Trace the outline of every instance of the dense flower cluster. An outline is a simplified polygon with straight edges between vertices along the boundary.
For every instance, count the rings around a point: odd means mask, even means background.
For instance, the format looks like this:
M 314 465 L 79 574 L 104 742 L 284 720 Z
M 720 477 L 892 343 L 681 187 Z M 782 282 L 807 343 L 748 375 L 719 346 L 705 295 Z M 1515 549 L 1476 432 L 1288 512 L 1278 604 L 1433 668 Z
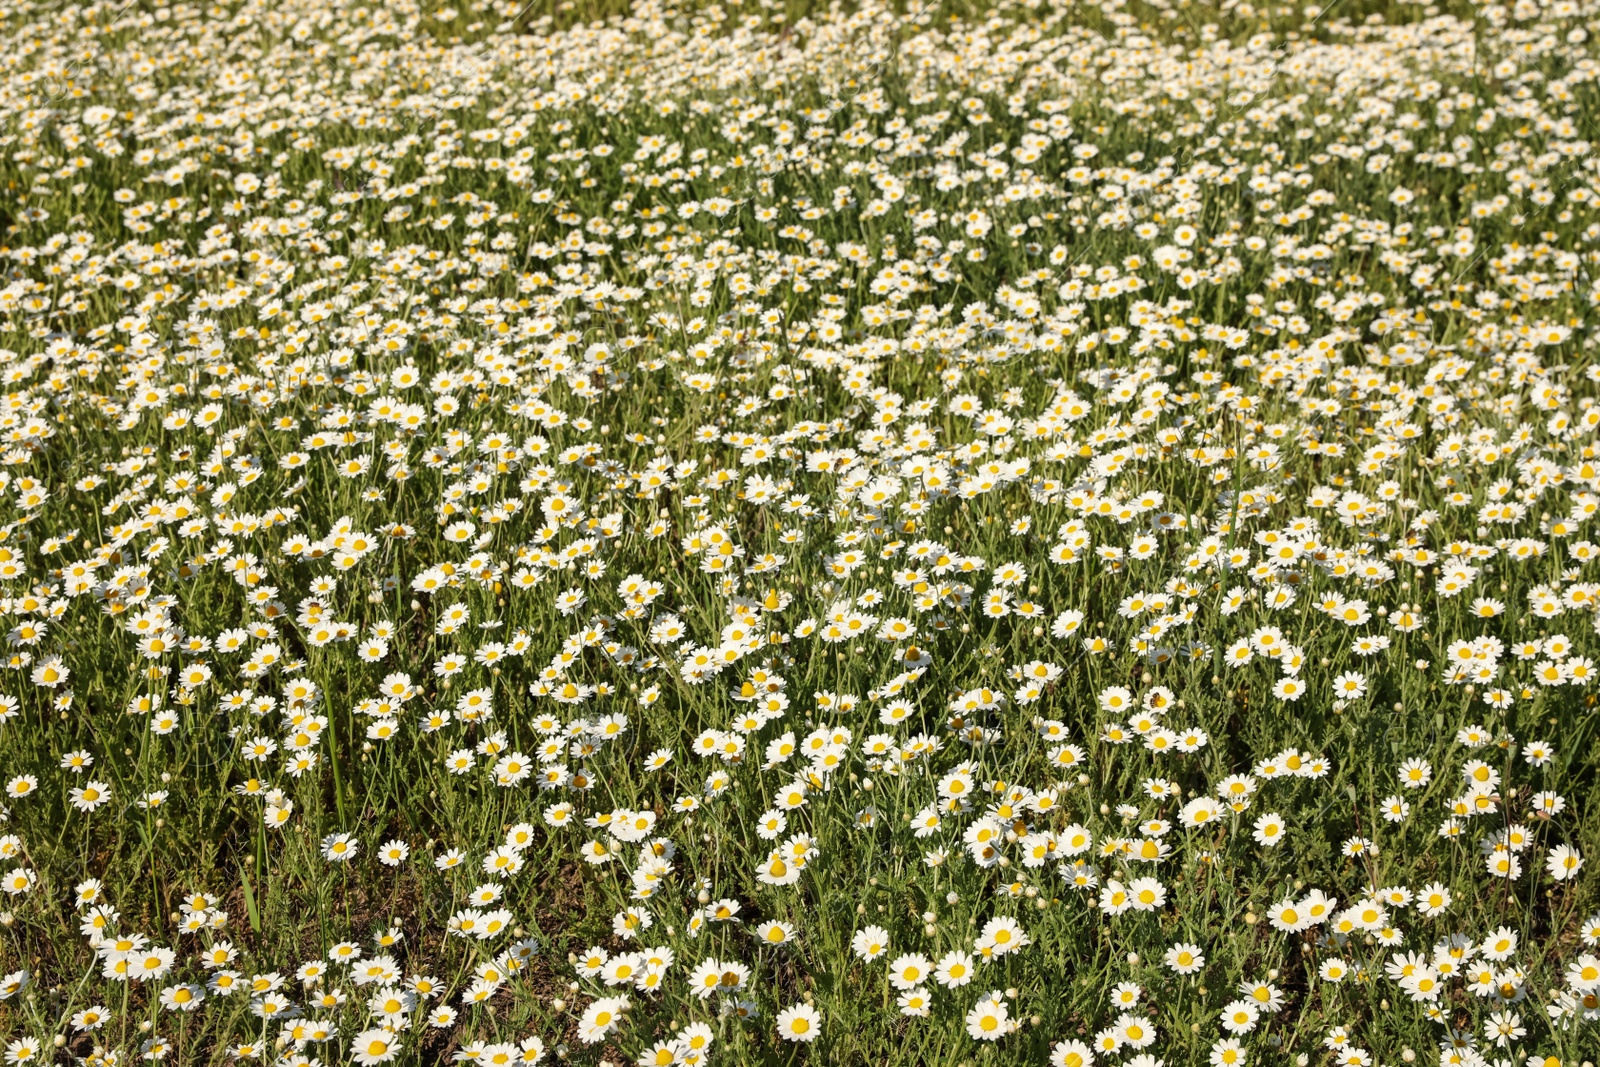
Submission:
M 5 1062 L 573 1063 L 713 1064 L 799 1055 L 830 1063 L 1287 1064 L 1575 1065 L 1600 1042 L 1600 896 L 1592 879 L 1600 606 L 1599 172 L 1590 139 L 1600 103 L 1589 0 L 1484 5 L 1466 20 L 1403 5 L 1396 20 L 1235 4 L 1008 2 L 967 21 L 867 4 L 789 19 L 778 4 L 656 5 L 569 27 L 509 4 L 236 3 L 11 5 L 0 67 L 0 172 L 9 187 L 0 297 L 0 582 L 7 643 L 0 678 L 0 1033 Z

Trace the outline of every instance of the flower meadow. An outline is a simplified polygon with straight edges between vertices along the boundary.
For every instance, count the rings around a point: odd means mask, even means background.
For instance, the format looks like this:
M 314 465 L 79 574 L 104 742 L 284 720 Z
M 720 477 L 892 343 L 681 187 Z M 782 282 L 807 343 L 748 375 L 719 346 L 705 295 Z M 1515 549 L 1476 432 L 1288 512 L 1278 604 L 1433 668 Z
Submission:
M 1600 686 L 1600 94 L 1595 1 L 1303 7 L 1175 0 L 804 6 L 761 1 L 610 6 L 276 0 L 13 3 L 0 10 L 0 610 L 0 1061 L 28 1064 L 821 1064 L 1589 1067 L 1600 1057 Z

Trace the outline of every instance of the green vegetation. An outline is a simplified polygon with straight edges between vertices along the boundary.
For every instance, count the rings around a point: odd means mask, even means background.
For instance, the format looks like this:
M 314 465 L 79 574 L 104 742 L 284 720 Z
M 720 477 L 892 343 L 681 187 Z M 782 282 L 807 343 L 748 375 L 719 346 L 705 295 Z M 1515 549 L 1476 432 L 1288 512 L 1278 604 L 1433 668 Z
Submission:
M 1 61 L 0 571 L 7 638 L 0 701 L 0 1040 L 7 1064 L 676 1064 L 1567 1065 L 1594 1060 L 1600 1003 L 1596 674 L 1600 232 L 1594 3 L 1313 8 L 1156 2 L 843 5 L 185 4 L 10 4 Z

